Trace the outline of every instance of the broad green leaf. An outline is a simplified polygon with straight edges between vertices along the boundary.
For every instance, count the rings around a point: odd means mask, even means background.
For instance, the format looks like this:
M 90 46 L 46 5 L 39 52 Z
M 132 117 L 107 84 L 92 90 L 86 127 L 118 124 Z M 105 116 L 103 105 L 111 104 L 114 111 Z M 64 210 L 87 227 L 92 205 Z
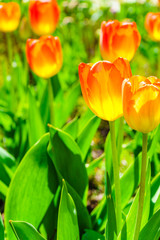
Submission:
M 9 153 L 4 149 L 1 147 L 0 148 L 0 162 L 7 165 L 9 167 L 11 167 L 15 165 L 15 158 Z
M 0 212 L 0 239 L 3 240 L 4 240 L 4 227 L 2 217 Z
M 78 132 L 78 136 L 82 133 L 84 129 L 92 117 L 96 116 L 95 115 L 88 107 L 87 110 L 83 115 L 82 113 L 82 116 L 80 118 L 78 122 L 79 126 Z
M 6 184 L 4 184 L 0 179 L 0 198 L 3 200 L 5 200 L 8 190 L 8 188 Z
M 79 136 L 78 135 L 77 142 L 82 152 L 83 160 L 83 162 L 85 158 L 90 146 L 92 140 L 95 134 L 100 123 L 101 119 L 96 116 L 93 116 L 89 121 Z
M 69 194 L 71 195 L 76 206 L 78 218 L 79 227 L 81 232 L 82 232 L 87 228 L 91 228 L 91 220 L 88 212 L 86 208 L 83 203 L 81 198 L 74 188 L 68 183 L 66 179 L 65 179 Z M 61 184 L 63 178 L 65 177 L 61 174 L 63 173 L 62 170 L 64 171 L 65 171 L 67 170 L 65 169 L 63 170 L 63 165 L 62 168 L 59 168 L 59 163 L 57 163 L 58 160 L 55 161 L 55 155 L 56 157 L 54 150 L 56 148 L 52 148 L 52 144 L 49 145 L 48 150 L 50 156 L 52 159 L 53 163 L 55 166 L 57 173 L 59 177 L 59 184 Z M 51 137 L 53 133 L 53 138 L 55 136 L 54 133 L 55 130 L 51 127 L 50 126 L 51 133 Z M 74 150 L 74 147 L 77 152 L 78 150 L 76 146 L 78 145 L 74 145 L 72 151 Z M 58 152 L 58 149 L 57 151 L 57 155 L 58 157 L 60 152 L 61 154 L 62 152 L 62 150 Z M 63 158 L 63 154 L 62 157 L 63 161 L 64 161 L 68 158 L 66 158 L 67 154 L 64 159 Z M 65 174 L 69 179 L 69 176 L 66 171 L 66 173 Z M 70 153 L 68 154 L 72 156 L 72 153 Z M 71 184 L 73 185 L 72 181 Z M 59 132 L 55 133 L 58 134 L 58 133 Z M 65 146 L 64 150 L 66 148 Z M 64 163 L 66 164 L 65 161 Z M 68 165 L 67 168 L 69 167 Z M 69 162 L 68 164 L 70 164 Z M 53 129 L 53 132 L 52 131 Z M 70 139 L 70 136 L 69 137 Z M 62 139 L 63 141 L 63 138 Z M 63 147 L 63 144 L 62 145 Z M 74 178 L 74 175 L 73 176 Z
M 38 232 L 34 226 L 29 223 L 22 221 L 11 221 L 10 219 L 10 224 L 15 235 L 17 239 L 18 240 L 45 240 Z
M 139 189 L 132 204 L 123 226 L 122 230 L 118 237 L 118 240 L 124 240 L 133 239 L 135 227 L 137 214 L 138 207 L 139 193 Z M 150 164 L 147 170 L 147 174 L 145 188 L 145 192 L 146 192 L 144 200 L 143 211 L 143 215 L 141 224 L 141 228 L 147 221 L 149 216 L 150 202 L 150 171 L 151 173 L 150 168 Z
M 150 217 L 152 216 L 154 212 L 158 210 L 160 207 L 160 173 L 158 173 L 153 179 L 151 183 L 151 202 L 150 213 Z
M 139 240 L 143 240 L 146 239 L 151 240 L 149 239 L 154 240 L 158 240 L 160 236 L 160 208 L 152 217 L 144 227 L 141 231 L 139 236 Z
M 107 174 L 107 207 L 108 217 L 108 221 L 106 227 L 106 239 L 110 240 L 114 240 L 114 235 L 117 234 L 116 217 L 114 204 L 113 199 L 111 193 L 111 185 L 108 173 Z
M 76 139 L 78 132 L 78 118 L 77 117 L 75 118 L 64 126 L 63 129 L 66 133 L 70 134 L 74 140 Z
M 79 237 L 79 230 L 78 226 L 77 213 L 75 205 L 73 200 L 70 194 L 68 194 L 67 186 L 66 185 L 64 179 L 62 188 L 61 197 L 58 215 L 58 219 L 57 238 L 59 240 L 73 240 L 73 239 L 77 240 L 81 239 Z
M 62 176 L 77 192 L 80 196 L 83 199 L 85 195 L 88 187 L 88 178 L 86 169 L 84 164 L 82 163 L 81 152 L 78 146 L 75 141 L 74 141 L 70 135 L 56 128 L 54 128 L 50 126 L 51 141 L 52 149 L 52 160 L 55 166 L 56 170 L 58 170 Z
M 42 120 L 39 109 L 37 106 L 36 99 L 35 101 L 33 94 L 32 96 L 31 88 L 29 91 L 29 115 L 28 120 L 29 136 L 29 140 L 30 146 L 31 146 L 36 143 L 39 139 L 45 132 L 45 128 L 43 123 Z
M 84 235 L 83 233 L 82 240 L 105 240 L 105 237 L 97 232 L 96 232 L 92 230 L 86 230 L 86 232 Z
M 44 217 L 53 198 L 57 188 L 58 182 L 56 173 L 52 162 L 48 155 L 47 150 L 49 139 L 49 134 L 46 134 L 29 150 L 22 160 L 16 171 L 16 172 L 11 182 L 9 190 L 6 201 L 5 210 L 5 224 L 8 236 L 8 240 L 15 240 L 14 236 L 9 225 L 9 220 L 27 221 L 34 225 L 37 229 L 38 228 Z

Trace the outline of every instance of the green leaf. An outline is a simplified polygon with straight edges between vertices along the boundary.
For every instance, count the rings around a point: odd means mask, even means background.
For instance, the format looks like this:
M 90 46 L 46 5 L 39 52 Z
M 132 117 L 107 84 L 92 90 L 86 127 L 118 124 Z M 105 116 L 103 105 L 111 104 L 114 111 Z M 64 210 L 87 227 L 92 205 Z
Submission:
M 102 235 L 92 230 L 86 230 L 86 232 L 84 235 L 83 233 L 82 240 L 105 240 L 105 237 Z
M 60 172 L 61 176 L 75 189 L 82 199 L 85 197 L 87 189 L 88 189 L 88 178 L 86 169 L 84 164 L 82 163 L 81 152 L 78 146 L 75 141 L 74 141 L 70 135 L 58 129 L 51 126 L 50 125 L 51 143 L 52 148 L 50 152 L 50 153 L 52 157 L 52 160 L 54 164 L 57 171 Z
M 160 236 L 160 208 L 152 217 L 149 221 L 144 227 L 141 231 L 139 236 L 139 240 L 143 240 L 146 239 L 151 240 L 149 239 L 154 240 L 158 240 Z
M 0 148 L 0 162 L 7 165 L 9 167 L 11 167 L 15 165 L 15 158 L 9 153 L 4 149 L 1 147 Z
M 10 219 L 10 224 L 15 235 L 17 239 L 18 240 L 45 240 L 38 232 L 34 226 L 29 223 L 22 221 L 11 221 Z
M 31 88 L 29 91 L 29 115 L 28 119 L 29 129 L 29 140 L 30 146 L 31 146 L 37 142 L 41 136 L 45 133 L 45 129 L 40 113 L 39 109 L 38 109 L 36 101 L 33 95 L 32 96 Z
M 89 121 L 79 136 L 78 135 L 77 142 L 82 152 L 83 158 L 83 162 L 85 158 L 90 146 L 92 140 L 95 134 L 100 123 L 101 119 L 96 116 L 93 116 Z
M 5 200 L 6 196 L 7 196 L 8 188 L 6 184 L 4 184 L 0 179 L 0 198 L 3 200 Z
M 111 191 L 111 186 L 109 176 L 107 172 L 107 207 L 108 217 L 108 221 L 106 227 L 106 239 L 110 240 L 114 240 L 114 235 L 117 234 L 116 218 L 115 211 L 114 203 L 112 198 Z
M 73 239 L 77 240 L 81 239 L 79 237 L 79 230 L 78 226 L 77 213 L 75 205 L 73 200 L 71 196 L 68 194 L 67 187 L 64 180 L 63 179 L 63 184 L 62 188 L 61 197 L 58 215 L 58 224 L 57 235 L 57 239 L 62 240 L 73 240 Z
M 153 179 L 151 183 L 151 201 L 150 214 L 150 218 L 160 207 L 160 173 L 158 173 Z
M 73 139 L 75 140 L 77 136 L 78 132 L 78 118 L 77 117 L 75 118 L 64 126 L 63 129 L 65 132 L 72 136 Z
M 14 220 L 25 221 L 29 222 L 38 228 L 44 217 L 47 211 L 49 206 L 53 200 L 58 184 L 57 176 L 52 162 L 48 155 L 47 148 L 49 140 L 49 134 L 46 134 L 29 150 L 22 160 L 16 171 L 16 172 L 11 182 L 9 190 L 6 201 L 5 210 L 5 224 L 8 236 L 8 240 L 12 240 L 15 239 L 9 225 L 9 220 Z
M 0 239 L 3 240 L 4 240 L 4 227 L 2 217 L 0 212 Z
M 87 162 L 86 166 L 88 175 L 89 176 L 94 172 L 95 168 L 97 168 L 104 158 L 105 156 L 104 152 L 101 156 L 96 159 L 92 161 L 88 164 Z

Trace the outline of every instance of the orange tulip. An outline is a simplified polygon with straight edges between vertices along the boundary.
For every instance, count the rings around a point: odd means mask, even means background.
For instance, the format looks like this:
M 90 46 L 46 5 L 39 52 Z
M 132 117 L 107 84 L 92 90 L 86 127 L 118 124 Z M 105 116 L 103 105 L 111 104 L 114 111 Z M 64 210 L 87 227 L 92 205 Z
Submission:
M 141 38 L 141 37 L 137 29 L 136 23 L 134 22 L 122 22 L 122 23 L 117 20 L 111 21 L 113 20 L 109 20 L 108 22 L 103 21 L 101 25 L 100 42 L 100 48 L 101 54 L 103 59 L 111 61 L 113 61 L 119 57 L 127 58 L 129 62 L 133 57 L 134 56 L 136 51 L 140 44 Z
M 82 92 L 84 98 L 89 108 L 99 117 L 105 120 L 112 121 L 122 116 L 123 115 L 122 104 L 122 91 L 121 91 L 123 79 L 131 76 L 131 71 L 129 63 L 126 59 L 119 58 L 112 63 L 107 61 L 101 61 L 94 64 L 89 64 L 81 63 L 79 66 L 79 74 Z
M 62 65 L 62 51 L 60 41 L 58 37 L 48 36 L 43 36 L 38 39 L 29 39 L 27 40 L 26 49 L 26 53 L 28 62 L 33 72 L 39 76 L 44 78 L 48 78 L 58 73 Z
M 160 13 L 153 13 L 151 12 L 147 14 L 145 20 L 145 27 L 149 34 L 152 39 L 152 40 L 156 41 L 160 41 Z
M 134 129 L 143 133 L 147 133 L 151 131 L 157 127 L 160 122 L 160 112 L 159 108 L 160 104 L 160 80 L 155 77 L 150 77 L 146 78 L 141 76 L 134 76 L 132 77 L 124 80 L 122 87 L 123 91 L 122 95 L 123 97 L 123 108 L 124 116 L 129 126 Z
M 60 11 L 57 3 L 56 0 L 30 0 L 29 9 L 29 14 L 31 27 L 33 31 L 34 32 L 38 35 L 45 35 L 53 33 L 59 20 Z
M 15 2 L 9 2 L 7 3 L 0 3 L 0 31 L 5 32 L 11 32 L 17 29 L 17 28 L 19 24 L 21 14 L 19 4 Z

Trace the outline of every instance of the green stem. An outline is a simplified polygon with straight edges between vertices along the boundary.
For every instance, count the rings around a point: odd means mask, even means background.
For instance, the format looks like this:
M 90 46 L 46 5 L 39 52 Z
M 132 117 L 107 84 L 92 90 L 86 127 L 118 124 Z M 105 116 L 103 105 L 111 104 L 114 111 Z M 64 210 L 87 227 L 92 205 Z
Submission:
M 13 53 L 12 49 L 13 50 L 12 42 L 11 35 L 10 33 L 6 33 L 7 45 L 8 55 L 9 63 L 11 66 L 12 63 Z
M 48 86 L 49 100 L 50 115 L 50 124 L 54 125 L 54 98 L 52 84 L 51 79 L 48 79 Z
M 142 153 L 142 160 L 141 175 L 140 190 L 139 201 L 137 217 L 135 230 L 134 235 L 134 240 L 138 240 L 141 224 L 142 216 L 143 212 L 143 208 L 145 192 L 145 183 L 146 173 L 147 157 L 147 134 L 143 134 L 143 138 Z
M 117 235 L 118 235 L 121 229 L 121 218 L 122 220 L 121 211 L 121 197 L 120 184 L 119 171 L 119 167 L 117 155 L 116 142 L 115 128 L 115 124 L 114 120 L 113 122 L 110 121 L 109 123 L 110 127 L 111 141 L 112 151 L 113 169 L 114 176 L 115 190 L 115 195 L 116 209 L 116 213 L 117 231 Z
M 123 139 L 124 125 L 124 119 L 122 116 L 119 120 L 119 124 L 118 137 L 118 145 L 117 149 L 118 155 L 118 161 L 120 164 L 120 159 L 122 148 Z

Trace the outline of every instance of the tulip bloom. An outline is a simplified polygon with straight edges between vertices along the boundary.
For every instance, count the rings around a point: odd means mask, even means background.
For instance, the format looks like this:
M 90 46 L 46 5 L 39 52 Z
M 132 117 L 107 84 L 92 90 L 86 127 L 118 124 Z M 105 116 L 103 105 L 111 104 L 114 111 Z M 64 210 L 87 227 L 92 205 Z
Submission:
M 123 115 L 122 104 L 122 83 L 124 79 L 131 76 L 131 71 L 129 63 L 126 59 L 119 58 L 112 63 L 107 61 L 101 61 L 94 64 L 89 64 L 81 63 L 79 66 L 79 74 L 82 92 L 84 98 L 89 108 L 99 117 L 105 120 L 112 121 L 122 116 Z
M 30 0 L 29 9 L 29 15 L 31 27 L 33 31 L 34 32 L 38 35 L 45 35 L 53 33 L 59 20 L 60 12 L 58 5 L 56 1 L 57 0 Z
M 21 14 L 19 5 L 17 4 L 19 3 L 14 2 L 2 3 L 1 1 L 0 6 L 0 31 L 5 32 L 11 32 L 17 29 L 17 28 L 19 24 Z
M 160 112 L 159 108 L 160 102 L 160 80 L 155 77 L 150 77 L 146 78 L 141 76 L 134 76 L 132 77 L 124 80 L 122 87 L 123 91 L 122 96 L 123 94 L 123 108 L 124 116 L 129 126 L 134 129 L 143 133 L 147 133 L 151 131 L 157 127 L 160 122 Z
M 101 25 L 100 42 L 100 48 L 101 54 L 103 59 L 111 61 L 113 61 L 119 57 L 126 58 L 127 58 L 129 62 L 133 57 L 134 56 L 136 51 L 140 44 L 141 38 L 141 37 L 137 29 L 136 23 L 134 22 L 122 22 L 122 23 L 117 20 L 111 21 L 113 20 L 109 20 L 108 22 L 103 21 Z
M 48 36 L 43 36 L 38 39 L 29 39 L 27 40 L 26 49 L 26 53 L 28 62 L 33 72 L 39 76 L 44 78 L 48 78 L 58 73 L 62 65 L 62 51 L 60 41 L 58 37 Z
M 149 34 L 151 38 L 155 41 L 160 41 L 160 13 L 153 13 L 151 12 L 147 14 L 145 20 L 145 27 Z

